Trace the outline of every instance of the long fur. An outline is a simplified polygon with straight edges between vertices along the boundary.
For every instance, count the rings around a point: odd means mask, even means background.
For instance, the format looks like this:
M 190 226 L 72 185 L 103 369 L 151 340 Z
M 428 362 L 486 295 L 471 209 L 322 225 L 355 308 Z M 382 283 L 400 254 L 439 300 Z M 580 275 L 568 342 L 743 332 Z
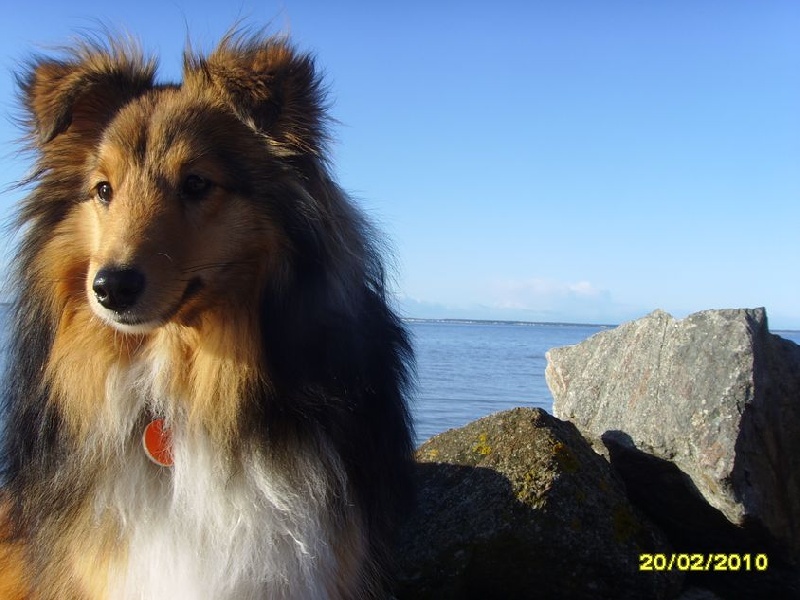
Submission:
M 203 598 L 215 599 L 370 598 L 384 594 L 392 529 L 409 498 L 411 435 L 405 397 L 411 376 L 412 354 L 404 328 L 386 302 L 382 261 L 371 229 L 331 177 L 327 163 L 324 95 L 311 58 L 295 51 L 285 39 L 230 34 L 208 57 L 186 53 L 181 84 L 156 84 L 154 64 L 128 44 L 83 42 L 60 58 L 37 57 L 19 80 L 35 166 L 18 219 L 24 232 L 16 263 L 13 334 L 5 392 L 0 515 L 0 589 L 9 597 L 46 599 Z M 146 284 L 134 306 L 104 306 L 96 286 L 103 268 L 137 268 Z M 141 448 L 144 424 L 156 417 L 164 418 L 173 434 L 174 467 L 153 465 Z

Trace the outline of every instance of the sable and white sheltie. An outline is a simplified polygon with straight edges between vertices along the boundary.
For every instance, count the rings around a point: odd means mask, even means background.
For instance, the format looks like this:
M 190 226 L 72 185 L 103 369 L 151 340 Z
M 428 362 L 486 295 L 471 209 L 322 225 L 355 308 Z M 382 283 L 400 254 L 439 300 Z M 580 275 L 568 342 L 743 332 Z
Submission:
M 0 596 L 5 599 L 186 599 L 372 598 L 384 595 L 391 532 L 409 497 L 412 448 L 406 395 L 414 363 L 406 332 L 386 302 L 382 262 L 372 230 L 331 177 L 326 160 L 326 118 L 323 91 L 311 57 L 297 53 L 286 39 L 233 33 L 206 57 L 186 51 L 182 84 L 155 83 L 155 65 L 129 43 L 84 41 L 60 58 L 35 58 L 19 82 L 35 165 L 19 215 L 22 237 L 16 264 L 13 334 L 4 399 L 0 543 Z

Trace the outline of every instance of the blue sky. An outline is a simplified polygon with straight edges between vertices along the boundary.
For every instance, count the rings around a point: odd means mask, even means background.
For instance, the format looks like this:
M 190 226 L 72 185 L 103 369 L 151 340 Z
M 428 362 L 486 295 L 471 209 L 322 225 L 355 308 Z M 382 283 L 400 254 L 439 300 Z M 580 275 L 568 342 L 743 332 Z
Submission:
M 188 34 L 196 48 L 208 49 L 237 20 L 291 34 L 299 47 L 315 52 L 329 84 L 336 126 L 333 160 L 340 182 L 390 237 L 396 260 L 395 293 L 406 316 L 484 318 L 617 323 L 661 308 L 680 316 L 702 309 L 766 306 L 773 329 L 800 328 L 800 5 L 797 1 L 679 0 L 669 1 L 410 2 L 398 3 L 270 1 L 232 3 L 180 0 L 118 4 L 81 0 L 68 3 L 23 2 L 0 23 L 0 178 L 3 185 L 19 179 L 28 166 L 13 154 L 19 132 L 10 121 L 16 109 L 12 72 L 32 52 L 65 43 L 80 30 L 96 29 L 99 21 L 131 32 L 148 53 L 159 54 L 163 80 L 179 78 L 180 55 Z M 7 215 L 19 194 L 7 191 L 0 198 L 0 213 Z

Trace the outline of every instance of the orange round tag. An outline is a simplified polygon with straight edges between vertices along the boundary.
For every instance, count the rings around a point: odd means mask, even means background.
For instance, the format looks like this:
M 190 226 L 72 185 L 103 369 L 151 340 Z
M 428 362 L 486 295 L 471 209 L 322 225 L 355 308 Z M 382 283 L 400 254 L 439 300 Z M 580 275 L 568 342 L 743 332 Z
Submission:
M 171 431 L 164 424 L 164 419 L 155 419 L 149 423 L 145 427 L 142 440 L 145 452 L 149 459 L 160 466 L 168 467 L 173 465 L 172 444 L 172 438 Z

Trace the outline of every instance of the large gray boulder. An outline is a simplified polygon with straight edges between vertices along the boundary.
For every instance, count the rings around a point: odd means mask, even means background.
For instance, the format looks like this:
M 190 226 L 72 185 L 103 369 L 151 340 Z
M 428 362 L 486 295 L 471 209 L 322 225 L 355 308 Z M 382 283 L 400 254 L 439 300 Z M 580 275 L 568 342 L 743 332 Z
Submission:
M 435 436 L 417 449 L 418 506 L 402 533 L 398 553 L 402 576 L 396 594 L 399 599 L 569 598 L 576 599 L 673 598 L 682 578 L 680 573 L 639 572 L 640 553 L 670 552 L 663 536 L 629 504 L 622 485 L 603 458 L 595 453 L 573 425 L 559 420 L 538 409 L 520 408 L 486 417 L 464 427 Z
M 659 310 L 644 318 L 598 334 L 579 345 L 554 349 L 547 354 L 546 378 L 555 400 L 554 414 L 573 423 L 588 436 L 601 439 L 626 480 L 631 496 L 640 498 L 663 517 L 661 526 L 681 525 L 690 545 L 704 538 L 711 548 L 740 532 L 739 547 L 766 550 L 795 564 L 800 558 L 800 346 L 769 333 L 764 309 L 703 311 L 679 321 Z M 681 501 L 677 490 L 684 490 Z M 692 540 L 692 529 L 699 534 Z

